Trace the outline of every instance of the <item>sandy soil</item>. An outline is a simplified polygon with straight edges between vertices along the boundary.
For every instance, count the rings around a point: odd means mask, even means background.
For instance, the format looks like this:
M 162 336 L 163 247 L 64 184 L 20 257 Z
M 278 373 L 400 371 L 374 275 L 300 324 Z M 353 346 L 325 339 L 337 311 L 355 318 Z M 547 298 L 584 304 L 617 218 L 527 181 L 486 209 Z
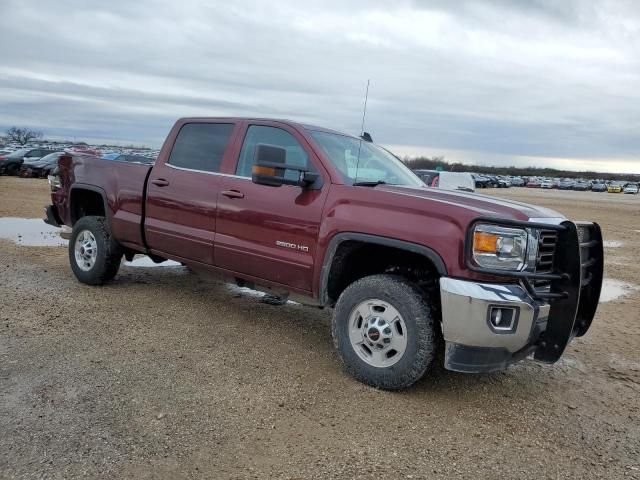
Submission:
M 221 284 L 202 280 L 179 267 L 141 268 L 123 266 L 115 282 L 99 289 L 79 284 L 70 273 L 65 247 L 25 247 L 0 239 L 0 477 L 5 478 L 341 478 L 524 478 L 640 478 L 640 292 L 601 305 L 592 329 L 569 347 L 562 361 L 549 367 L 528 360 L 502 373 L 472 376 L 438 370 L 408 391 L 393 393 L 373 390 L 344 375 L 333 352 L 329 322 L 331 312 L 296 305 L 270 306 Z M 603 224 L 606 240 L 623 242 L 620 247 L 607 249 L 606 276 L 640 286 L 640 269 L 636 253 L 640 247 L 640 196 L 512 189 L 489 193 L 548 206 L 574 219 L 592 219 Z M 0 177 L 0 216 L 39 217 L 48 198 L 46 181 Z

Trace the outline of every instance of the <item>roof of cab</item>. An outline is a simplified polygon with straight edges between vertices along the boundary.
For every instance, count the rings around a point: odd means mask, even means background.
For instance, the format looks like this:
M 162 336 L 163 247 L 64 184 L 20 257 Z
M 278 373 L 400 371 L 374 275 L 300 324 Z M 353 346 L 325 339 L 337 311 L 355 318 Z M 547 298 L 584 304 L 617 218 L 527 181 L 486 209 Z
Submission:
M 351 137 L 358 138 L 357 136 L 352 135 L 342 132 L 324 127 L 293 121 L 288 119 L 280 118 L 243 117 L 184 117 L 177 120 L 182 122 L 192 120 L 196 120 L 201 121 L 206 120 L 219 121 L 223 120 L 230 121 L 246 121 L 250 122 L 254 121 L 259 122 L 267 121 L 284 123 L 299 129 L 303 129 L 309 131 L 317 131 Z

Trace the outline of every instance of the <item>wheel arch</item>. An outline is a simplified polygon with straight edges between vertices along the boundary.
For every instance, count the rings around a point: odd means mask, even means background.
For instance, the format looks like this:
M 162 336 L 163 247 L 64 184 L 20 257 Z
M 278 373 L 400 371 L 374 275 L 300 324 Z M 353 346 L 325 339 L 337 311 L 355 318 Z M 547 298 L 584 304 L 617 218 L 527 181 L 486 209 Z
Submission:
M 344 253 L 348 257 L 353 251 L 344 251 L 351 246 L 354 251 L 362 247 L 381 249 L 394 252 L 398 254 L 404 254 L 422 259 L 425 265 L 430 266 L 434 273 L 441 277 L 447 275 L 446 266 L 441 256 L 434 250 L 426 246 L 398 239 L 376 235 L 353 232 L 344 232 L 334 235 L 330 241 L 323 259 L 320 276 L 319 295 L 319 300 L 322 305 L 333 305 L 337 300 L 336 289 L 339 293 L 348 285 L 362 276 L 357 276 L 351 279 L 339 279 L 337 287 L 332 283 L 336 281 L 337 271 L 346 258 L 340 258 Z
M 108 203 L 106 193 L 102 188 L 92 185 L 77 183 L 71 186 L 69 193 L 69 219 L 73 226 L 81 217 L 92 215 L 105 217 L 110 225 L 110 219 Z M 85 205 L 80 203 L 85 201 Z

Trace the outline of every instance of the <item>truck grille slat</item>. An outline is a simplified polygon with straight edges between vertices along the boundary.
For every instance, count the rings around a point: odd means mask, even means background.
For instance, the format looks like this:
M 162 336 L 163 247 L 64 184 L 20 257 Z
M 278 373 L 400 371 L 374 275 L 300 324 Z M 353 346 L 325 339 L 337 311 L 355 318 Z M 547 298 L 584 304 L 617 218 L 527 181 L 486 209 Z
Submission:
M 553 230 L 541 230 L 538 245 L 538 254 L 535 269 L 535 273 L 539 274 L 552 273 L 553 271 L 555 254 L 558 235 L 557 231 Z M 544 289 L 548 288 L 550 285 L 550 280 L 543 279 L 533 280 L 534 287 Z

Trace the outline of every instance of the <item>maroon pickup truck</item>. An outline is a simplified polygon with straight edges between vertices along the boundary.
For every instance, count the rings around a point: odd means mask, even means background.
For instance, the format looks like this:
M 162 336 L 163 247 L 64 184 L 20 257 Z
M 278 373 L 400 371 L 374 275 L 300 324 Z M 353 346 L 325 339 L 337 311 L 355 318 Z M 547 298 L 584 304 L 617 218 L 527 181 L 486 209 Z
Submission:
M 51 178 L 53 204 L 46 208 L 46 223 L 73 227 L 68 249 L 71 268 L 79 281 L 98 286 L 116 276 L 122 259 L 142 252 L 158 262 L 171 258 L 193 269 L 218 273 L 240 284 L 315 306 L 334 308 L 332 330 L 335 345 L 346 370 L 357 379 L 379 388 L 394 389 L 407 387 L 422 377 L 437 356 L 448 369 L 465 372 L 497 371 L 527 356 L 549 363 L 557 361 L 572 338 L 587 333 L 599 301 L 603 268 L 602 236 L 598 224 L 568 221 L 555 211 L 476 194 L 428 188 L 392 154 L 366 140 L 323 128 L 286 121 L 237 118 L 188 118 L 179 120 L 172 129 L 154 165 L 106 161 L 88 155 L 70 154 L 59 159 L 59 175 Z

